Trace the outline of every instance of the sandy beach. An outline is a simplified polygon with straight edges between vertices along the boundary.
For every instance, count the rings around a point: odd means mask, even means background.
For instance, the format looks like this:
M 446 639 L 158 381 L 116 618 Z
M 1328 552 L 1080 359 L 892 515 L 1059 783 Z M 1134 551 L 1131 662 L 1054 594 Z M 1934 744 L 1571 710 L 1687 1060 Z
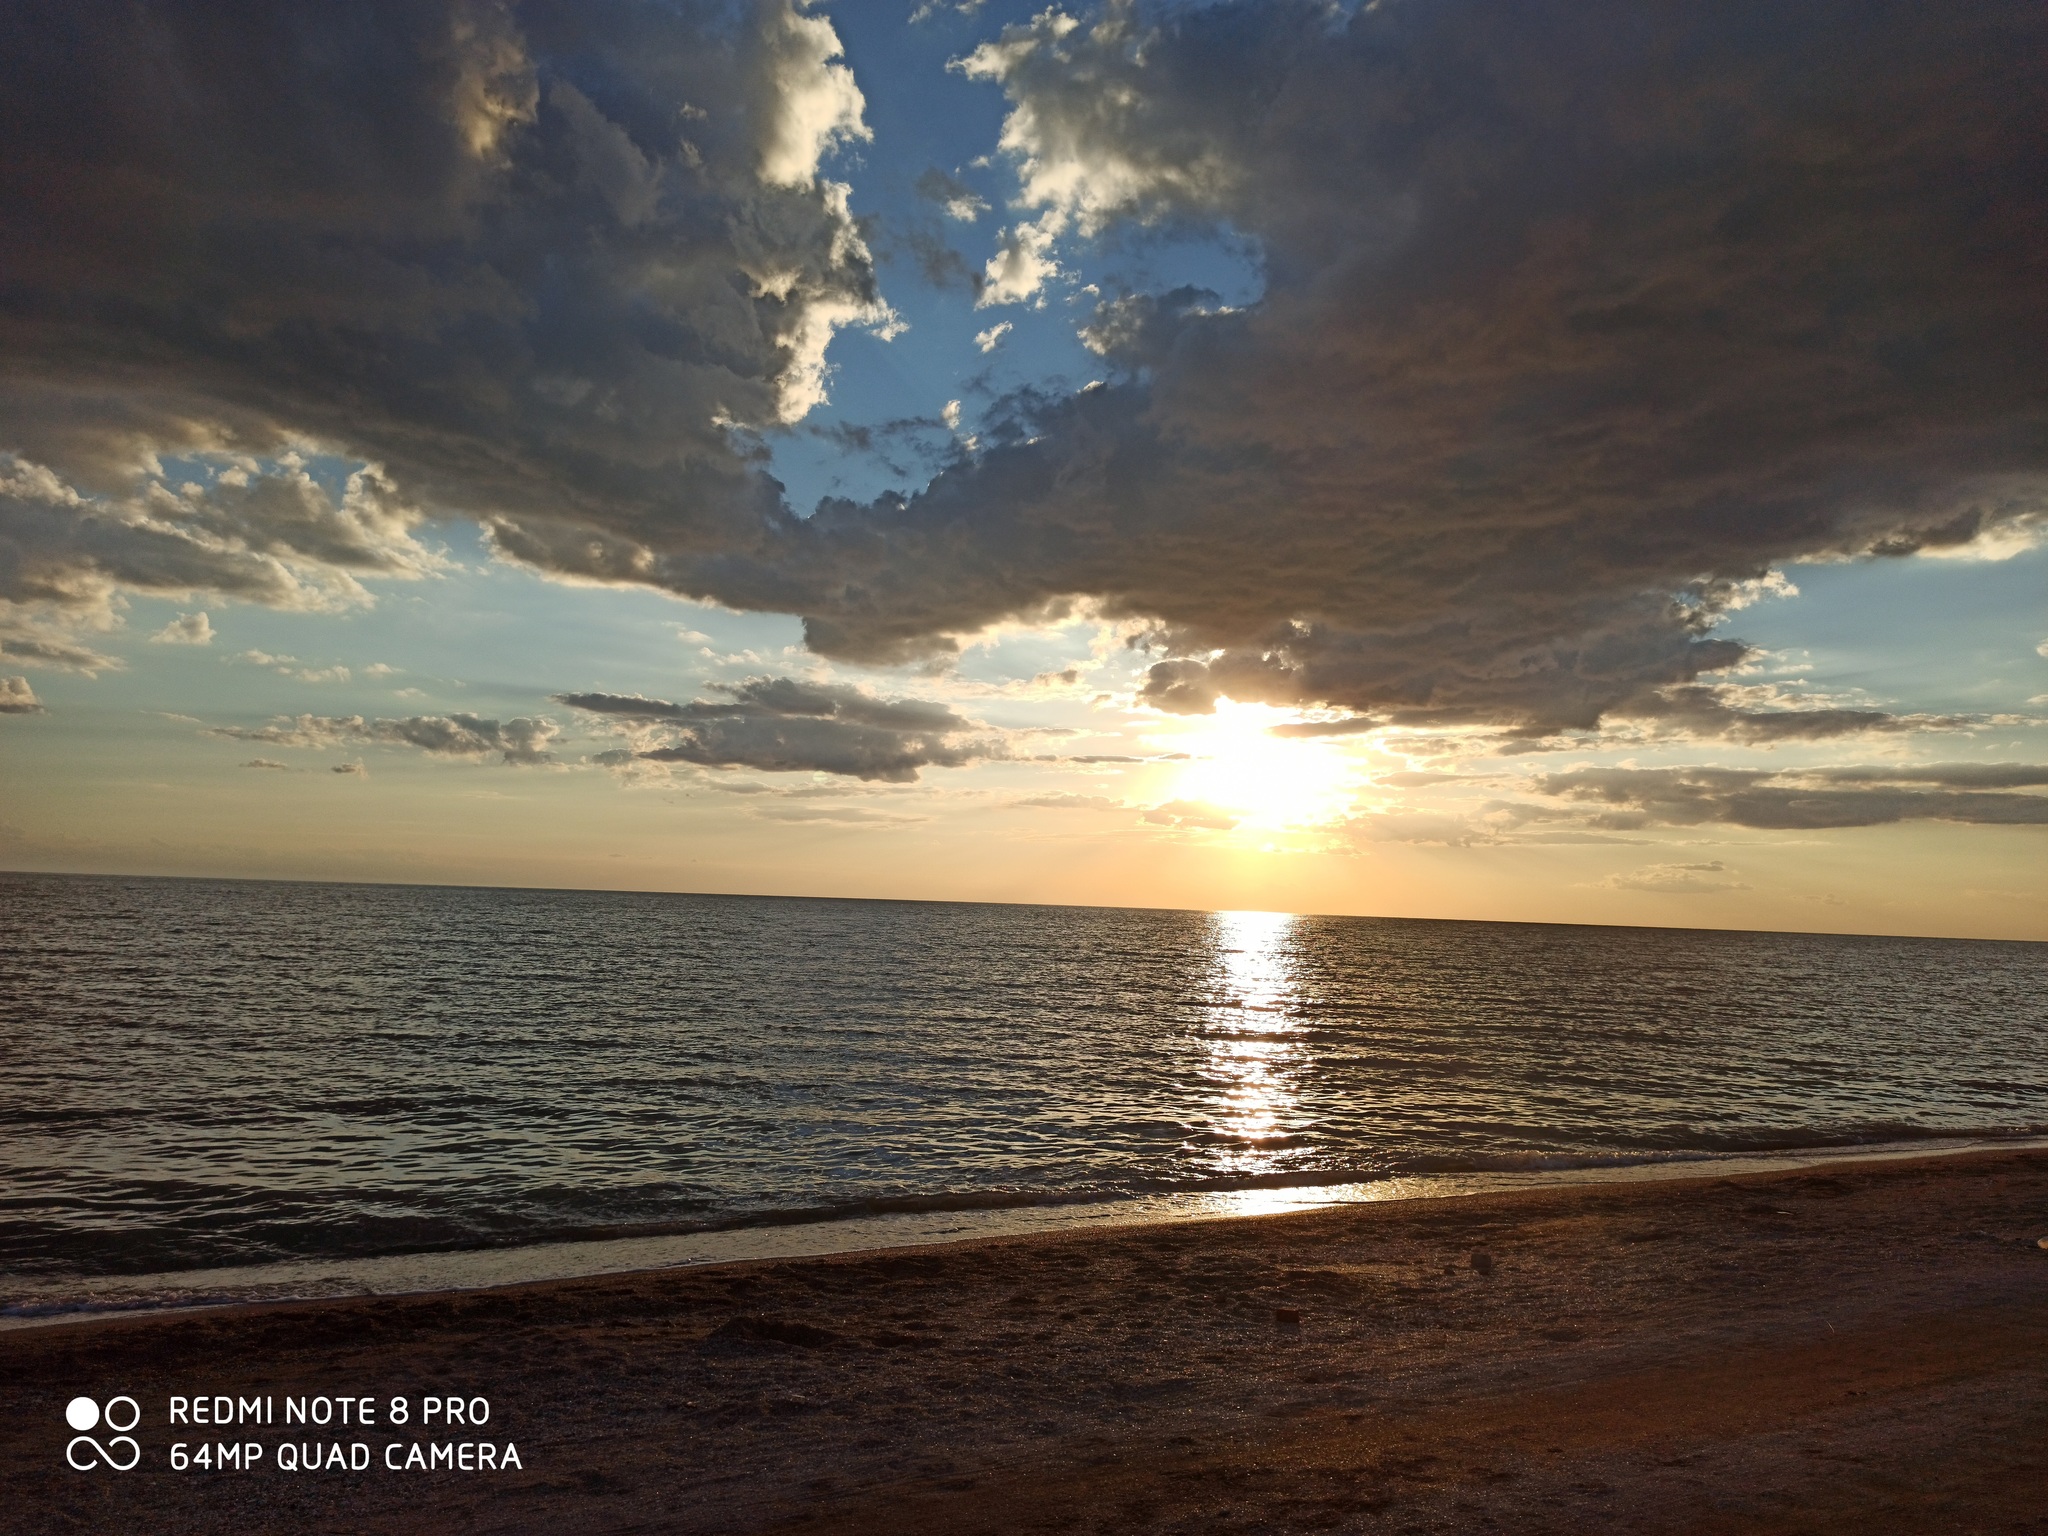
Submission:
M 1757 1175 L 1352 1206 L 1295 1214 L 626 1275 L 477 1292 L 288 1304 L 66 1324 L 1 1334 L 8 1532 L 591 1532 L 2048 1531 L 2048 1158 L 2042 1151 L 2008 1151 Z M 374 1399 L 372 1426 L 176 1427 L 166 1423 L 172 1397 Z M 66 1401 L 120 1393 L 141 1405 L 142 1465 L 127 1473 L 66 1467 Z M 518 1470 L 396 1472 L 410 1445 L 516 1445 Z M 377 1464 L 365 1471 L 280 1471 L 282 1443 L 362 1443 Z M 171 1471 L 170 1445 L 259 1443 L 256 1470 Z M 427 1397 L 488 1402 L 485 1425 L 420 1427 L 417 1406 Z M 412 1402 L 413 1423 L 389 1424 L 390 1398 Z

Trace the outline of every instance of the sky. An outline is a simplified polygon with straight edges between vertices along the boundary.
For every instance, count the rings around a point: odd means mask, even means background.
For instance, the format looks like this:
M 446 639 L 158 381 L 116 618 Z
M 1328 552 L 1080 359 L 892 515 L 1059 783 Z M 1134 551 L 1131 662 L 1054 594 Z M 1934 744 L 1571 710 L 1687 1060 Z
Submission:
M 0 868 L 1182 907 L 2048 939 L 2048 149 L 2047 11 L 2019 0 L 1940 8 L 1876 0 L 1425 0 L 1099 4 L 393 0 L 314 9 L 268 0 L 30 0 L 0 18 Z

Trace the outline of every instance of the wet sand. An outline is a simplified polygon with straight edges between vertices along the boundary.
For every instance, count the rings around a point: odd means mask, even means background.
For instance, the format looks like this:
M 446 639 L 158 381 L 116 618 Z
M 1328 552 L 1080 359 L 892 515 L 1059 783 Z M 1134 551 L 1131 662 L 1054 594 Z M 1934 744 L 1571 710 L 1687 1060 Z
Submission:
M 1355 1206 L 1298 1214 L 596 1278 L 480 1292 L 281 1305 L 72 1324 L 0 1334 L 1 1530 L 31 1532 L 1471 1532 L 2048 1532 L 2048 1251 L 2048 1152 L 2008 1151 L 1909 1162 L 1847 1163 L 1790 1173 Z M 169 1394 L 486 1396 L 483 1430 L 319 1430 L 370 1447 L 467 1439 L 516 1444 L 524 1468 L 510 1472 L 279 1472 L 275 1445 L 310 1431 L 167 1429 Z M 126 1391 L 143 1404 L 143 1465 L 128 1474 L 65 1468 L 65 1401 Z M 267 1445 L 256 1472 L 172 1473 L 170 1439 L 223 1436 Z

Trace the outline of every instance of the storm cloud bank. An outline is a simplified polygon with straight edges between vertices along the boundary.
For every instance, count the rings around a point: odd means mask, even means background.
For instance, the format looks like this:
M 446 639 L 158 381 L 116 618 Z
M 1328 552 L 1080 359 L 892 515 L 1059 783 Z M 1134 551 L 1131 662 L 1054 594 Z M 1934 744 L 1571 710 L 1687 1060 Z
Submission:
M 541 568 L 802 616 L 814 650 L 874 664 L 933 654 L 998 619 L 1064 613 L 1077 598 L 1152 627 L 1155 704 L 1198 713 L 1223 696 L 1546 734 L 1620 714 L 1713 716 L 1698 681 L 1746 654 L 1721 622 L 1759 594 L 1775 562 L 1947 549 L 2048 516 L 2048 72 L 2048 12 L 2032 0 L 1938 7 L 1898 0 L 1385 0 L 1344 20 L 1305 2 L 1044 13 L 961 63 L 1010 102 L 1002 140 L 1021 189 L 981 303 L 1033 300 L 1056 277 L 1061 242 L 1150 228 L 1225 233 L 1260 252 L 1265 294 L 1236 310 L 1197 290 L 1109 295 L 1085 329 L 1106 380 L 1071 396 L 1019 395 L 996 408 L 969 454 L 915 495 L 792 515 L 757 443 L 820 398 L 833 328 L 888 320 L 844 192 L 817 172 L 831 144 L 863 135 L 860 97 L 824 18 L 780 0 L 730 7 L 597 0 L 302 7 L 74 0 L 16 6 L 1 25 L 0 444 L 56 480 L 0 514 L 0 598 L 56 609 L 96 583 L 184 583 L 289 603 L 322 590 L 313 572 L 406 571 L 410 523 L 428 508 L 482 520 L 503 552 Z M 140 491 L 149 455 L 312 441 L 375 463 L 371 510 L 280 522 L 246 495 Z M 762 711 L 688 720 L 674 750 L 722 761 L 810 759 L 858 721 Z
M 968 62 L 1014 103 L 1004 137 L 1041 230 L 1212 226 L 1252 237 L 1265 257 L 1265 297 L 1236 312 L 1195 291 L 1113 298 L 1087 334 L 1112 371 L 1108 384 L 1065 400 L 1018 402 L 1010 437 L 901 506 L 826 506 L 796 549 L 726 595 L 805 611 L 814 646 L 877 660 L 1077 592 L 1156 623 L 1169 659 L 1144 690 L 1161 708 L 1202 711 L 1219 695 L 1554 730 L 1657 701 L 1745 653 L 1714 624 L 1760 594 L 1775 561 L 1949 548 L 2048 509 L 2048 270 L 2036 232 L 2048 214 L 2048 79 L 2038 69 L 2048 12 L 2000 0 L 1966 9 L 1806 0 L 1697 7 L 1612 0 L 1388 0 L 1334 30 L 1323 6 L 1224 4 L 1168 15 L 1117 5 L 1090 22 L 1047 13 Z
M 25 0 L 0 17 L 0 451 L 0 598 L 25 636 L 104 609 L 108 589 L 207 590 L 278 606 L 328 605 L 353 595 L 352 575 L 417 570 L 408 529 L 429 511 L 479 518 L 523 556 L 549 568 L 644 579 L 653 548 L 672 553 L 743 545 L 784 514 L 749 432 L 797 418 L 821 397 L 824 349 L 837 325 L 887 322 L 843 188 L 818 176 L 821 155 L 867 132 L 830 23 L 785 0 L 735 6 L 631 0 L 388 0 L 328 9 L 266 0 Z M 292 449 L 328 451 L 378 466 L 340 492 L 262 469 Z M 201 453 L 245 461 L 220 481 L 164 458 Z

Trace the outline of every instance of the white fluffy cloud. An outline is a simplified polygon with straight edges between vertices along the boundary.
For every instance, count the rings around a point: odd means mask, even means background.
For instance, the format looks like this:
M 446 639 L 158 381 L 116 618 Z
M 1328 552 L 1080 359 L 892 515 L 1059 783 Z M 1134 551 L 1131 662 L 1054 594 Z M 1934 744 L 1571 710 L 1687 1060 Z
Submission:
M 211 644 L 215 637 L 208 614 L 203 610 L 192 614 L 180 614 L 149 638 L 153 644 L 206 646 Z
M 1022 205 L 1047 210 L 1055 237 L 1070 219 L 1079 234 L 1091 237 L 1119 216 L 1154 220 L 1180 208 L 1222 208 L 1250 169 L 1224 136 L 1204 121 L 1203 103 L 1162 92 L 1145 56 L 1160 30 L 1136 6 L 1113 1 L 1089 24 L 1054 6 L 973 51 L 956 65 L 966 76 L 1002 84 L 1013 103 L 1001 131 L 1000 148 L 1017 162 Z M 1280 29 L 1290 24 L 1285 7 L 1268 7 Z
M 35 694 L 27 678 L 19 675 L 0 677 L 0 714 L 26 714 L 43 712 L 43 706 Z
M 1003 233 L 997 253 L 988 260 L 976 307 L 1017 303 L 1033 298 L 1060 270 L 1055 254 L 1056 242 L 1067 225 L 1067 215 L 1056 208 L 1031 221 L 1021 221 Z
M 751 95 L 761 116 L 760 163 L 762 178 L 771 184 L 802 188 L 814 183 L 826 151 L 839 143 L 869 140 L 873 135 L 864 120 L 865 101 L 851 70 L 841 61 L 841 44 L 828 18 L 808 13 L 809 0 L 767 7 L 760 10 L 758 55 L 761 77 Z

